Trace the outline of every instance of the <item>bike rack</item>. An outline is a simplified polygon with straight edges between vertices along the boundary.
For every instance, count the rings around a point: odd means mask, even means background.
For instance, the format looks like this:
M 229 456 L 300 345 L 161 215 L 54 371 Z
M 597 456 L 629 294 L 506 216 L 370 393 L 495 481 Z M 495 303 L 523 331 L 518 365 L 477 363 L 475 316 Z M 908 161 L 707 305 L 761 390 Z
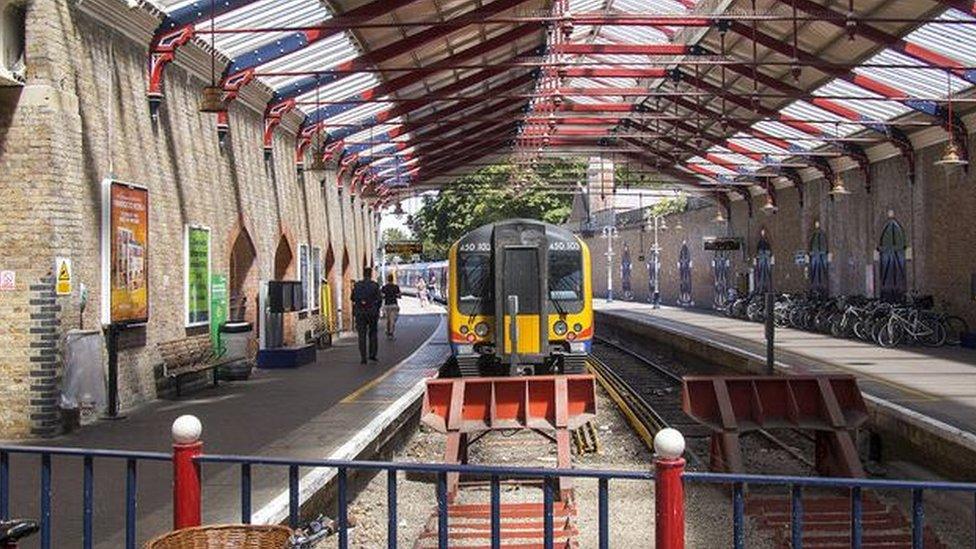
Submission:
M 591 374 L 573 375 L 510 377 L 471 377 L 427 380 L 423 403 L 421 421 L 433 429 L 447 435 L 445 463 L 468 463 L 467 449 L 482 435 L 493 430 L 529 429 L 540 433 L 554 441 L 557 446 L 557 468 L 571 468 L 570 431 L 578 428 L 596 417 L 595 379 Z M 457 492 L 459 477 L 457 473 L 448 473 L 448 501 L 453 501 Z M 570 478 L 559 478 L 559 492 L 561 497 L 567 497 L 571 488 Z
M 853 434 L 869 417 L 855 377 L 848 375 L 816 375 L 812 376 L 745 376 L 737 377 L 715 376 L 686 376 L 683 381 L 683 410 L 691 417 L 712 431 L 710 449 L 711 467 L 713 471 L 744 473 L 739 438 L 742 433 L 763 429 L 788 428 L 815 431 L 815 460 L 818 473 L 825 476 L 864 477 L 864 472 L 858 456 Z

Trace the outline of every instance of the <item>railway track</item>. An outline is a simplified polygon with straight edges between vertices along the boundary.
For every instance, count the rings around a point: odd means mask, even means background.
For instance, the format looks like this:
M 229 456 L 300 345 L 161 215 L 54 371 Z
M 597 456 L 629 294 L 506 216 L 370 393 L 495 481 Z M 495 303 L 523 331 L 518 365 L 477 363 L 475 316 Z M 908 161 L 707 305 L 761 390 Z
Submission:
M 690 467 L 705 469 L 709 464 L 701 457 L 708 455 L 711 431 L 686 415 L 683 410 L 681 397 L 682 377 L 655 361 L 607 339 L 595 337 L 588 366 L 603 387 L 617 404 L 629 422 L 647 446 L 653 451 L 653 437 L 656 432 L 666 427 L 676 428 L 685 436 L 687 448 L 686 457 Z M 789 443 L 765 430 L 757 430 L 757 434 L 767 443 L 807 467 L 813 467 L 813 462 Z M 813 441 L 808 434 L 796 431 L 789 434 L 790 438 L 808 442 Z

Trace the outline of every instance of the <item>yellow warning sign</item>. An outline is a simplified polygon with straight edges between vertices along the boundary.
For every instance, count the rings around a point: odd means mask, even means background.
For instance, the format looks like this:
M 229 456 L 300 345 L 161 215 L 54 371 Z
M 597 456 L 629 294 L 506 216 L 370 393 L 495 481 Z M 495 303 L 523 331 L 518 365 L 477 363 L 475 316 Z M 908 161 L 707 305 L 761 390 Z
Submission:
M 62 258 L 58 257 L 56 261 L 56 270 L 57 274 L 56 283 L 56 295 L 69 295 L 72 293 L 73 279 L 72 266 L 70 258 Z

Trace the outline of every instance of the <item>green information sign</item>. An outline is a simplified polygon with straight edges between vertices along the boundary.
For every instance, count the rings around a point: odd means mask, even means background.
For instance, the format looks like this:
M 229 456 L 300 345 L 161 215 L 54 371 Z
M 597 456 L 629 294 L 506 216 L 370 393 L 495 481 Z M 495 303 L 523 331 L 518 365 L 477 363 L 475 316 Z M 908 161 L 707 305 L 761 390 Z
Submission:
M 212 343 L 215 351 L 222 354 L 224 349 L 220 336 L 220 327 L 226 322 L 228 315 L 228 303 L 229 305 L 227 276 L 222 274 L 214 274 L 211 278 L 211 286 L 210 290 L 212 314 L 210 320 L 210 331 Z
M 210 281 L 210 229 L 202 227 L 187 226 L 186 235 L 186 313 L 186 325 L 191 326 L 207 325 L 210 320 L 210 293 L 209 289 Z

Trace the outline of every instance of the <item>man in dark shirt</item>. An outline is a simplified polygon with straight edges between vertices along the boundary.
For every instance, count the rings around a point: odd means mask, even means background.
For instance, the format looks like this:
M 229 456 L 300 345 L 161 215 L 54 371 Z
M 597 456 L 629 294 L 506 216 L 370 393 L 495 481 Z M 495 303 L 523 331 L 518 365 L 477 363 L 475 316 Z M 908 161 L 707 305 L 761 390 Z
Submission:
M 368 354 L 369 360 L 376 361 L 378 342 L 377 334 L 378 330 L 378 321 L 381 298 L 380 287 L 372 278 L 372 268 L 365 268 L 363 279 L 355 283 L 352 292 L 352 301 L 361 359 L 361 364 L 367 364 L 367 335 L 368 337 Z
M 395 282 L 394 275 L 390 273 L 387 277 L 387 283 L 380 289 L 383 297 L 383 308 L 386 319 L 386 335 L 388 339 L 396 339 L 394 334 L 399 312 L 398 300 L 401 296 L 401 292 L 400 288 Z

